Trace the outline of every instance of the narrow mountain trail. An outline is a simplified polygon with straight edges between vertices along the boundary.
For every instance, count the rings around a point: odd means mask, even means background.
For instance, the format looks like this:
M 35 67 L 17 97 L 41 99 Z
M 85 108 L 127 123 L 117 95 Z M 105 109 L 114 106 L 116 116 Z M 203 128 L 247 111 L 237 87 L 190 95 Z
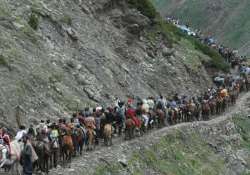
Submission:
M 189 123 L 181 123 L 173 126 L 169 126 L 158 130 L 151 131 L 142 137 L 136 138 L 130 141 L 124 141 L 123 138 L 113 138 L 113 146 L 109 147 L 104 147 L 101 142 L 101 146 L 96 147 L 95 151 L 91 152 L 84 152 L 83 156 L 74 158 L 73 159 L 71 164 L 64 168 L 60 167 L 50 170 L 49 175 L 65 175 L 63 174 L 72 175 L 78 175 L 93 174 L 97 166 L 101 164 L 105 164 L 109 165 L 112 162 L 126 162 L 127 158 L 134 152 L 141 150 L 143 148 L 148 147 L 152 145 L 168 134 L 172 131 L 177 130 L 188 127 L 194 128 L 197 126 L 210 126 L 222 122 L 231 118 L 235 114 L 241 112 L 246 112 L 250 115 L 250 92 L 241 94 L 237 101 L 236 105 L 232 106 L 224 113 L 218 116 L 214 116 L 211 120 L 207 121 L 201 121 Z

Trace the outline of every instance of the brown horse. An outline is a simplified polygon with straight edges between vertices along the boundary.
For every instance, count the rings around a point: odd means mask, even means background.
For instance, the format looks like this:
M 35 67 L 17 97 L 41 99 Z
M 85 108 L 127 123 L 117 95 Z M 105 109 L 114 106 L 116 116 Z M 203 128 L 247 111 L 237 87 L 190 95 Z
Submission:
M 210 111 L 210 107 L 208 101 L 206 101 L 204 100 L 202 104 L 202 116 L 204 120 L 209 120 Z
M 74 149 L 76 149 L 76 153 L 77 151 L 81 156 L 82 154 L 82 153 L 84 142 L 84 136 L 85 138 L 84 134 L 83 129 L 79 127 L 80 128 L 76 128 L 76 137 L 77 147 Z
M 202 109 L 202 107 L 200 103 L 196 102 L 196 107 L 194 115 L 195 118 L 198 122 L 200 120 L 200 116 L 202 111 L 201 107 Z
M 158 128 L 160 128 L 164 126 L 165 126 L 165 114 L 163 110 L 161 109 L 157 109 L 156 112 L 156 117 Z
M 49 171 L 49 162 L 51 153 L 50 146 L 48 140 L 47 142 L 43 140 L 38 140 L 33 142 L 35 151 L 36 152 L 38 157 L 37 164 L 39 169 L 43 172 L 48 173 Z
M 110 124 L 105 124 L 103 133 L 104 135 L 104 144 L 107 146 L 111 146 L 112 144 L 112 125 Z
M 94 129 L 90 127 L 88 128 L 87 129 L 87 150 L 90 151 L 94 150 L 95 144 L 95 138 Z
M 237 94 L 236 90 L 235 89 L 231 89 L 233 90 L 229 91 L 230 102 L 232 106 L 233 105 L 236 104 Z
M 175 124 L 178 123 L 179 118 L 181 118 L 179 116 L 180 112 L 179 114 L 179 109 L 177 108 L 171 108 L 168 113 L 170 117 L 170 122 L 171 124 Z
M 209 100 L 209 104 L 211 115 L 215 115 L 216 113 L 216 99 L 215 98 L 211 98 L 213 99 Z
M 62 138 L 61 143 L 61 154 L 63 162 L 63 166 L 64 165 L 67 163 L 71 163 L 72 155 L 74 151 L 74 147 L 71 135 L 69 131 L 68 132 L 67 130 L 65 135 L 62 135 L 61 140 Z
M 187 122 L 190 122 L 194 120 L 194 118 L 196 111 L 197 108 L 195 103 L 191 102 L 186 105 L 187 111 L 187 115 L 186 113 L 187 117 Z
M 125 122 L 125 127 L 126 125 L 125 130 L 125 140 L 128 139 L 130 140 L 131 139 L 134 137 L 135 123 L 131 118 L 127 119 Z
M 217 97 L 216 102 L 216 113 L 219 114 L 223 112 L 223 99 L 219 97 Z

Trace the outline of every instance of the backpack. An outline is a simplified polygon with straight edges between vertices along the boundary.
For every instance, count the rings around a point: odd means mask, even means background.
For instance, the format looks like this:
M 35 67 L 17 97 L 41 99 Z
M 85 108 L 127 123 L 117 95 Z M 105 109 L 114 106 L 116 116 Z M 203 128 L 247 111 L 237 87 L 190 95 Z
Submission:
M 161 101 L 158 101 L 157 105 L 156 106 L 157 109 L 163 109 L 163 105 Z

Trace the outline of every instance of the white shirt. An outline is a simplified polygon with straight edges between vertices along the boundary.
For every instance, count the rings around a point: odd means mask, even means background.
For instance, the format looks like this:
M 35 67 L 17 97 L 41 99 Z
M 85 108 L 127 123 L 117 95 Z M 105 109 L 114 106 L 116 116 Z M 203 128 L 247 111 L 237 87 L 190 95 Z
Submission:
M 23 135 L 27 134 L 27 131 L 25 130 L 20 130 L 19 132 L 18 130 L 16 137 L 15 135 L 15 139 L 19 141 L 20 140 L 22 139 Z

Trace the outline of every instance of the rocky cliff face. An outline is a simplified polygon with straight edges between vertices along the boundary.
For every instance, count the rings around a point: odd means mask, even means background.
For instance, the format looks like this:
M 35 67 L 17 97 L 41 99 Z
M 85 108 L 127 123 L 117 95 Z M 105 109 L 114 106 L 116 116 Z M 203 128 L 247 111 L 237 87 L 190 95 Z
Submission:
M 0 100 L 1 124 L 14 126 L 16 112 L 15 107 L 20 104 L 22 108 L 20 112 L 22 123 L 32 122 L 41 118 L 57 118 L 61 116 L 68 116 L 67 112 L 71 112 L 89 105 L 98 104 L 102 105 L 112 102 L 115 97 L 137 96 L 142 97 L 161 94 L 168 95 L 175 91 L 185 93 L 190 92 L 194 93 L 212 84 L 210 79 L 201 61 L 211 59 L 197 51 L 188 41 L 183 40 L 169 48 L 169 44 L 158 31 L 153 40 L 149 37 L 152 21 L 130 5 L 125 1 L 97 0 L 0 0 L 0 7 L 0 92 Z

